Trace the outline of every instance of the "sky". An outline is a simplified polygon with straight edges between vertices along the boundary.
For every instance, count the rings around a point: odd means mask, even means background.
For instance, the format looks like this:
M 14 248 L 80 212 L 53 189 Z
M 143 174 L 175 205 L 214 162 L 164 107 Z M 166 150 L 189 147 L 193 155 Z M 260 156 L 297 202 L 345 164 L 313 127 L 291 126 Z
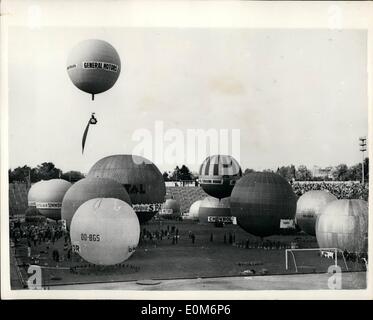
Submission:
M 154 134 L 155 123 L 161 121 L 165 131 L 179 130 L 185 140 L 187 129 L 240 130 L 239 161 L 243 169 L 250 168 L 261 170 L 290 164 L 322 167 L 344 163 L 352 165 L 361 161 L 358 138 L 368 134 L 367 59 L 367 33 L 361 30 L 282 29 L 112 28 L 72 28 L 50 27 L 36 28 L 10 27 L 9 32 L 8 58 L 9 88 L 9 164 L 11 168 L 27 164 L 32 167 L 48 160 L 64 171 L 78 170 L 86 173 L 95 162 L 108 155 L 132 153 L 138 142 L 134 141 L 133 134 L 145 129 Z M 70 51 L 78 42 L 91 38 L 103 39 L 113 45 L 121 58 L 122 69 L 118 80 L 110 90 L 96 96 L 93 102 L 88 94 L 77 89 L 69 79 L 65 64 Z M 166 152 L 172 142 L 164 141 L 163 146 L 153 143 L 153 160 L 162 172 L 182 164 L 182 157 L 176 161 L 160 161 L 155 154 Z M 81 151 L 81 138 L 91 112 L 95 112 L 99 124 L 90 128 L 84 155 Z M 193 171 L 198 171 L 199 161 L 186 162 Z

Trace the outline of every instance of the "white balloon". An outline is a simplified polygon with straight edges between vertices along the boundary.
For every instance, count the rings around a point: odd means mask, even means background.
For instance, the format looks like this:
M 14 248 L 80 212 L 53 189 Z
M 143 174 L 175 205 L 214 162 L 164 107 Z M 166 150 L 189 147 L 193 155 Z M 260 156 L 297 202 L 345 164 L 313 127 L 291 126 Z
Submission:
M 140 231 L 140 227 L 138 218 L 132 207 L 122 200 L 111 198 L 96 198 L 87 201 L 80 206 L 75 213 L 72 219 L 70 230 L 71 240 L 73 251 L 78 252 L 82 258 L 91 263 L 101 265 L 112 265 L 120 263 L 128 259 L 134 253 L 139 241 Z

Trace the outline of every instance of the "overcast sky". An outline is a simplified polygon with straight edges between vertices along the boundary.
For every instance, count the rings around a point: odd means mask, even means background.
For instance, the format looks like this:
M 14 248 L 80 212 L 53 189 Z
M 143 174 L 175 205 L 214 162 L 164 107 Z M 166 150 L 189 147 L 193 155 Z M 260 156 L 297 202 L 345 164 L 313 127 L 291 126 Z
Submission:
M 296 30 L 212 29 L 100 28 L 53 28 L 31 29 L 12 27 L 9 32 L 9 163 L 11 168 L 25 164 L 34 166 L 49 160 L 64 171 L 75 170 L 86 172 L 100 158 L 112 154 L 131 153 L 136 143 L 131 137 L 135 130 L 145 128 L 153 132 L 155 120 L 164 121 L 165 130 L 176 127 L 185 133 L 187 129 L 240 129 L 240 162 L 243 168 L 266 169 L 286 165 L 328 166 L 343 163 L 351 165 L 361 161 L 358 143 L 359 136 L 367 135 L 367 48 L 365 31 Z M 118 80 L 112 89 L 95 97 L 95 101 L 90 101 L 90 96 L 74 87 L 66 73 L 66 60 L 71 49 L 80 41 L 91 38 L 98 38 L 109 42 L 116 48 L 122 60 L 122 70 Z M 81 137 L 91 112 L 96 112 L 99 124 L 90 128 L 84 156 L 81 152 Z M 170 170 L 181 163 L 156 163 L 161 171 Z M 200 163 L 188 164 L 192 170 L 197 170 Z

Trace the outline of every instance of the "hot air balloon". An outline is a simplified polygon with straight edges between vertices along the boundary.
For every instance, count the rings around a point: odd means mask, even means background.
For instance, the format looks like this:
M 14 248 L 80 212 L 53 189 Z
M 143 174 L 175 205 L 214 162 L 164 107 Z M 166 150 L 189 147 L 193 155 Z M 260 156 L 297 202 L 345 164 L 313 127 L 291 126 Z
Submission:
M 72 184 L 67 181 L 62 179 L 52 179 L 40 183 L 37 189 L 34 194 L 35 203 L 38 210 L 42 215 L 50 219 L 57 220 L 61 220 L 61 211 L 62 201 L 65 194 Z
M 181 208 L 179 202 L 174 199 L 166 199 L 165 203 L 163 204 L 161 212 L 162 212 L 162 216 L 163 216 L 166 218 L 176 218 L 181 217 Z
M 64 197 L 62 203 L 61 216 L 64 221 L 65 219 L 67 228 L 70 228 L 71 220 L 79 206 L 90 199 L 97 198 L 114 198 L 122 200 L 131 205 L 131 201 L 125 188 L 118 182 L 112 179 L 104 178 L 86 177 L 88 178 L 81 179 L 69 188 Z
M 202 201 L 203 200 L 196 200 L 191 206 L 189 210 L 189 212 L 187 218 L 190 219 L 194 220 L 198 220 L 199 216 L 199 211 Z
M 107 91 L 114 85 L 118 78 L 121 70 L 121 62 L 118 54 L 114 47 L 105 41 L 96 39 L 90 39 L 81 42 L 72 49 L 68 57 L 67 64 L 67 72 L 74 85 L 81 90 L 90 94 L 94 101 L 94 95 Z M 84 148 L 90 124 L 96 124 L 97 120 L 93 113 L 84 131 L 82 141 L 82 153 L 84 152 Z
M 81 90 L 92 95 L 92 100 L 94 99 L 94 95 L 107 91 L 114 85 L 118 78 L 121 70 L 121 63 L 119 55 L 113 46 L 106 41 L 95 39 L 90 39 L 81 42 L 72 49 L 68 57 L 67 64 L 67 71 L 70 78 L 74 85 Z
M 280 231 L 281 219 L 287 220 L 294 219 L 296 210 L 296 197 L 289 183 L 284 178 L 277 174 L 270 172 L 254 172 L 243 176 L 236 184 L 232 192 L 230 200 L 232 216 L 236 216 L 238 225 L 251 234 L 258 236 L 263 237 L 275 234 Z
M 320 190 L 313 190 L 307 192 L 300 197 L 297 202 L 296 216 L 296 220 L 298 225 L 302 230 L 308 234 L 312 235 L 316 235 L 315 227 L 317 218 L 321 213 L 324 208 L 328 203 L 337 199 L 334 195 L 329 192 Z
M 214 155 L 206 158 L 200 167 L 199 174 L 199 181 L 202 188 L 207 194 L 213 197 L 220 199 L 230 196 L 234 186 L 237 180 L 241 178 L 242 175 L 242 171 L 239 164 L 232 156 L 226 155 Z
M 113 179 L 117 181 L 125 187 L 130 197 L 134 209 L 138 216 L 140 223 L 148 221 L 160 210 L 165 198 L 166 190 L 165 183 L 162 175 L 158 168 L 150 161 L 140 156 L 130 155 L 114 155 L 106 157 L 96 162 L 88 172 L 87 177 L 96 177 Z
M 111 198 L 95 198 L 83 203 L 77 210 L 72 219 L 70 230 L 71 243 L 73 251 L 77 252 L 82 258 L 91 263 L 99 265 L 112 265 L 120 263 L 129 258 L 134 252 L 138 244 L 140 233 L 140 227 L 138 219 L 134 211 L 131 206 L 122 200 Z
M 31 208 L 36 208 L 36 202 L 35 204 L 36 198 L 39 192 L 38 189 L 40 189 L 41 185 L 47 181 L 42 180 L 32 185 L 28 192 L 28 206 Z
M 329 203 L 318 217 L 316 223 L 316 237 L 320 248 L 337 248 L 356 253 L 367 252 L 368 238 L 368 204 L 366 201 L 353 199 L 351 200 L 343 199 L 341 200 L 336 200 Z
M 215 222 L 216 217 L 231 217 L 230 202 L 230 198 L 224 198 L 220 200 L 216 198 L 212 197 L 207 197 L 201 201 L 198 212 L 198 219 L 200 223 Z M 215 220 L 213 221 L 209 221 L 209 217 Z

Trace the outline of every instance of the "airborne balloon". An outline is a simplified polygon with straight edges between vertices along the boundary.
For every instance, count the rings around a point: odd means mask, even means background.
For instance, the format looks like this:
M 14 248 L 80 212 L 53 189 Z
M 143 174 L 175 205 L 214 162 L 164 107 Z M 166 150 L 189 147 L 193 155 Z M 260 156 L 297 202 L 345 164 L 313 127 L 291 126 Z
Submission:
M 232 156 L 226 155 L 214 155 L 206 158 L 200 167 L 199 174 L 199 181 L 202 188 L 208 195 L 221 199 L 225 197 L 229 197 L 237 180 L 241 178 L 242 175 L 242 171 L 239 164 Z
M 316 235 L 315 227 L 317 218 L 321 213 L 325 206 L 332 201 L 337 200 L 335 196 L 329 192 L 320 190 L 313 190 L 307 192 L 300 197 L 297 202 L 296 216 L 296 220 L 298 225 L 302 230 L 308 234 L 312 235 Z
M 81 90 L 92 95 L 92 100 L 94 99 L 94 95 L 107 91 L 114 85 L 118 78 L 121 70 L 121 63 L 119 55 L 113 46 L 106 41 L 95 39 L 89 39 L 81 42 L 72 49 L 68 57 L 67 64 L 67 71 L 70 78 L 74 85 Z
M 78 253 L 82 258 L 91 263 L 99 265 L 112 265 L 120 263 L 126 260 L 134 253 L 139 241 L 140 231 L 140 227 L 138 219 L 131 206 L 122 200 L 111 198 L 95 198 L 83 203 L 78 209 L 72 219 L 70 231 L 71 242 L 73 251 Z
M 127 192 L 123 186 L 118 182 L 114 180 L 106 178 L 87 177 L 78 181 L 68 189 L 63 199 L 61 213 L 62 219 L 66 221 L 67 228 L 70 228 L 71 221 L 77 209 L 85 202 L 94 198 L 114 198 L 122 200 L 131 205 L 131 201 Z
M 247 232 L 257 236 L 263 237 L 275 234 L 280 231 L 281 220 L 289 220 L 294 219 L 296 210 L 296 197 L 289 183 L 281 176 L 271 172 L 254 172 L 243 176 L 236 184 L 232 192 L 231 199 L 231 210 L 232 216 L 236 216 L 238 224 Z
M 165 183 L 162 175 L 158 168 L 150 161 L 140 156 L 132 155 L 114 155 L 106 157 L 96 162 L 89 171 L 87 176 L 92 177 L 109 178 L 117 181 L 125 187 L 129 195 L 134 209 L 138 216 L 140 223 L 148 221 L 160 210 L 165 198 L 166 190 Z
M 318 216 L 316 224 L 316 237 L 320 248 L 337 248 L 351 252 L 359 253 L 363 252 L 367 252 L 368 236 L 368 203 L 363 200 L 350 200 L 345 199 L 341 200 L 336 200 L 331 202 L 325 207 L 320 216 Z

